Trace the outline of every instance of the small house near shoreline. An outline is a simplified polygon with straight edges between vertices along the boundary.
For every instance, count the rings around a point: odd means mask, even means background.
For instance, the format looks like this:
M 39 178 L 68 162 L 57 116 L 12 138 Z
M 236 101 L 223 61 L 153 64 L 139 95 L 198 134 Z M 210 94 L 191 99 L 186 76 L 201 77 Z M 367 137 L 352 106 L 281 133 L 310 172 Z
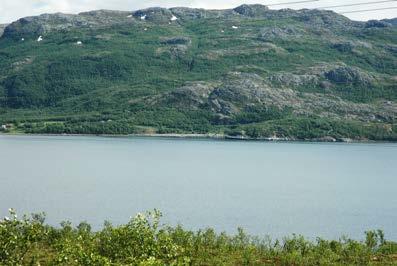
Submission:
M 3 124 L 2 126 L 1 124 L 1 129 L 4 130 L 10 129 L 11 128 L 11 124 Z

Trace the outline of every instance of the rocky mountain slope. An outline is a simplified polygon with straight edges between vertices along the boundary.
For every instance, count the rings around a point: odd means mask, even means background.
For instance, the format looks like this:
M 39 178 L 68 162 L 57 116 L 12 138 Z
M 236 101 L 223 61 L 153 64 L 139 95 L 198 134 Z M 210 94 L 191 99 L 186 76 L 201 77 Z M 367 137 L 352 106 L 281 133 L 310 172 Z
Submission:
M 0 37 L 1 37 L 3 33 L 5 28 L 8 24 L 0 24 Z
M 356 22 L 330 11 L 318 10 L 271 10 L 261 5 L 243 5 L 234 9 L 224 10 L 211 10 L 184 8 L 152 8 L 130 12 L 99 10 L 76 15 L 59 13 L 23 18 L 6 26 L 0 40 L 0 122 L 13 125 L 11 130 L 34 133 L 83 133 L 106 134 L 155 133 L 214 133 L 236 137 L 333 140 L 349 138 L 354 139 L 397 140 L 397 30 L 395 20 Z

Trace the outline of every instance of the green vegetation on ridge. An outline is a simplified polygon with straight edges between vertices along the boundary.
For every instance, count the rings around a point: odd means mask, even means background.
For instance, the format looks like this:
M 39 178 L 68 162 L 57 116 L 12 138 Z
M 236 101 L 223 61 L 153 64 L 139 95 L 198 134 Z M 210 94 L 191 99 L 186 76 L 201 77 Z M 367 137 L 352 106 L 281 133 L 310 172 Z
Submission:
M 133 12 L 97 11 L 76 15 L 54 14 L 24 18 L 7 26 L 0 41 L 0 124 L 12 124 L 11 132 L 97 134 L 165 133 L 213 133 L 238 135 L 255 138 L 277 137 L 290 139 L 341 138 L 384 140 L 396 140 L 397 94 L 397 27 L 387 21 L 355 22 L 329 11 L 309 10 L 271 10 L 259 5 L 244 5 L 235 9 L 218 11 L 181 8 L 165 9 L 157 8 Z M 318 125 L 327 125 L 318 129 L 309 125 Z M 176 21 L 169 20 L 173 14 L 177 17 Z M 144 21 L 142 15 L 148 15 Z

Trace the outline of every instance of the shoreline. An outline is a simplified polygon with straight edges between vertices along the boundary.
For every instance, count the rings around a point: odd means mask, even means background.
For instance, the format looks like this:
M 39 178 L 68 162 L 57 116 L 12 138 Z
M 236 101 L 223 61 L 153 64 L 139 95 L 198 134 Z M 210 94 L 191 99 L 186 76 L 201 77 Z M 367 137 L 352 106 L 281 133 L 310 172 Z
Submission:
M 220 134 L 181 134 L 173 133 L 159 134 L 155 133 L 147 134 L 129 134 L 125 135 L 119 134 L 54 134 L 41 134 L 19 133 L 0 133 L 0 137 L 3 136 L 42 136 L 65 137 L 93 137 L 116 138 L 132 138 L 136 137 L 143 138 L 163 138 L 167 139 L 206 140 L 233 141 L 260 142 L 274 142 L 287 143 L 289 142 L 294 143 L 298 142 L 313 143 L 371 143 L 375 144 L 380 143 L 397 143 L 397 141 L 378 140 L 374 140 L 364 139 L 360 140 L 347 138 L 342 138 L 338 139 L 331 137 L 326 137 L 310 139 L 281 138 L 276 137 L 258 138 L 252 138 L 244 136 L 232 136 Z

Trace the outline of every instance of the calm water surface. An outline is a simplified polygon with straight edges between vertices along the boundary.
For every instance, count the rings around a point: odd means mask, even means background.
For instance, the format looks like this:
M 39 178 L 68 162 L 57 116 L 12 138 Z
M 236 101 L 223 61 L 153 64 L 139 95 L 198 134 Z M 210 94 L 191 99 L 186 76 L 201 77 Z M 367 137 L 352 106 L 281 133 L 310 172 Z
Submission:
M 144 138 L 52 137 L 34 136 L 0 136 L 0 215 L 5 216 L 9 207 L 17 209 L 19 213 L 47 212 L 47 222 L 56 225 L 61 221 L 68 219 L 75 223 L 86 220 L 99 229 L 106 219 L 116 224 L 124 223 L 138 212 L 159 208 L 164 214 L 164 222 L 175 224 L 180 223 L 190 229 L 213 227 L 218 230 L 234 233 L 239 225 L 250 233 L 263 236 L 267 234 L 275 238 L 297 233 L 310 237 L 319 236 L 335 239 L 343 234 L 356 238 L 362 238 L 364 230 L 383 228 L 388 239 L 397 240 L 397 144 L 327 144 L 293 143 L 237 142 L 198 140 L 179 140 Z

